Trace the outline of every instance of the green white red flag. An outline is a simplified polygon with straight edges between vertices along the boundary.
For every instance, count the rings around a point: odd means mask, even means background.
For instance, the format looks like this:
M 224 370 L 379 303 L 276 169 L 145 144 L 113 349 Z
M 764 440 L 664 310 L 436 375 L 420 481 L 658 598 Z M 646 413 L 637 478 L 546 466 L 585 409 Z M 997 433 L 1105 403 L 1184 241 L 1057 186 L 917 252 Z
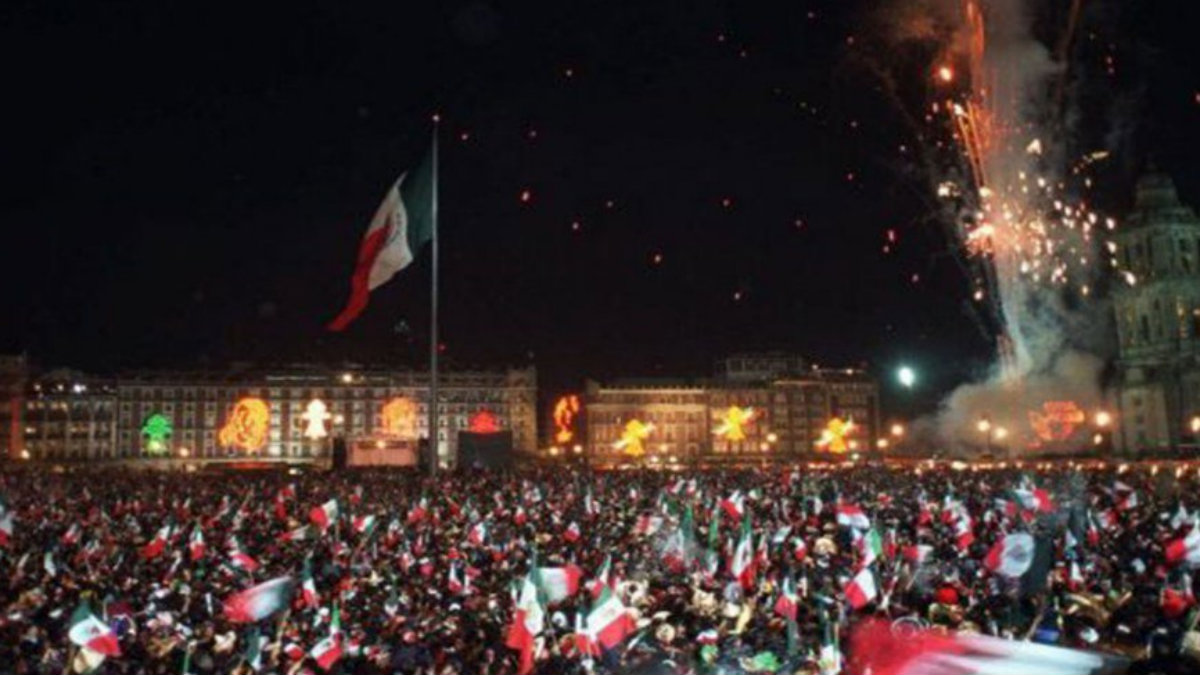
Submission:
M 790 576 L 784 578 L 780 589 L 780 593 L 774 606 L 775 614 L 786 618 L 795 621 L 797 617 L 798 598 L 792 578 Z
M 594 638 L 599 647 L 605 650 L 611 649 L 620 643 L 636 629 L 636 624 L 617 595 L 611 588 L 605 587 L 593 603 L 591 610 L 587 616 L 586 627 L 587 633 Z
M 1174 565 L 1185 565 L 1190 568 L 1200 567 L 1200 520 L 1192 528 L 1188 535 L 1174 540 L 1168 543 L 1165 549 L 1165 555 L 1168 563 Z
M 350 297 L 344 309 L 327 327 L 332 331 L 342 331 L 366 308 L 370 293 L 389 280 L 398 272 L 411 264 L 420 248 L 432 238 L 434 225 L 433 210 L 434 176 L 430 153 L 411 174 L 405 173 L 390 187 L 372 219 L 360 243 L 355 268 L 352 276 Z
M 68 635 L 71 642 L 81 648 L 106 656 L 120 656 L 121 650 L 117 636 L 111 628 L 92 613 L 87 603 L 81 603 L 72 614 L 71 623 Z
M 335 604 L 332 613 L 330 632 L 328 636 L 316 644 L 309 654 L 323 670 L 329 671 L 343 656 L 343 636 L 341 628 L 339 607 Z
M 364 533 L 368 533 L 374 529 L 378 518 L 374 515 L 368 515 L 366 516 L 358 516 L 353 519 L 353 527 L 356 533 L 362 534 Z
M 743 519 L 741 533 L 730 562 L 730 572 L 733 577 L 738 580 L 744 590 L 751 591 L 755 586 L 755 576 L 754 553 L 752 542 L 752 536 L 749 518 L 748 516 Z
M 190 536 L 188 548 L 191 561 L 195 562 L 204 557 L 206 547 L 201 528 L 199 524 L 194 526 Z
M 319 607 L 320 598 L 311 570 L 311 559 L 305 558 L 301 588 L 302 600 L 307 607 L 314 608 Z
M 163 553 L 168 543 L 172 529 L 169 524 L 159 529 L 152 540 L 142 547 L 139 552 L 140 556 L 144 559 L 149 560 L 157 557 Z
M 339 511 L 337 499 L 331 499 L 321 505 L 312 508 L 309 513 L 310 521 L 315 525 L 323 530 L 326 529 L 338 519 Z
M 845 588 L 846 599 L 852 608 L 857 610 L 874 601 L 878 593 L 874 574 L 870 567 L 861 569 Z
M 309 539 L 312 533 L 309 525 L 303 525 L 292 530 L 287 531 L 280 535 L 280 541 L 289 542 L 301 541 Z
M 284 608 L 290 600 L 292 592 L 293 582 L 291 577 L 280 577 L 257 585 L 233 595 L 224 602 L 224 611 L 229 620 L 238 623 L 250 623 L 259 621 Z
M 578 590 L 580 581 L 582 577 L 582 571 L 578 566 L 570 564 L 562 567 L 544 567 L 536 568 L 536 583 L 547 604 L 557 603 L 574 595 Z
M 523 579 L 517 599 L 513 620 L 506 637 L 506 646 L 519 652 L 519 664 L 518 675 L 527 675 L 533 671 L 535 639 L 544 629 L 544 612 L 538 598 L 538 588 L 529 574 Z

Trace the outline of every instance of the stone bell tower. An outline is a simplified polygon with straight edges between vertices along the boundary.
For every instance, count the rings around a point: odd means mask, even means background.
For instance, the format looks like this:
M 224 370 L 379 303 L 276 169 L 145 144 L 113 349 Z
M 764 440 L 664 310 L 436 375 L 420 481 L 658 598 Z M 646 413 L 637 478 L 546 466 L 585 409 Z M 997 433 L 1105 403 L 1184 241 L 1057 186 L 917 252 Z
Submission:
M 1114 292 L 1113 301 L 1119 344 L 1119 443 L 1126 452 L 1165 450 L 1177 451 L 1186 446 L 1200 446 L 1200 221 L 1193 209 L 1180 202 L 1173 180 L 1166 174 L 1152 170 L 1138 181 L 1134 209 L 1116 233 L 1117 255 L 1122 268 L 1133 275 L 1133 284 L 1120 283 Z

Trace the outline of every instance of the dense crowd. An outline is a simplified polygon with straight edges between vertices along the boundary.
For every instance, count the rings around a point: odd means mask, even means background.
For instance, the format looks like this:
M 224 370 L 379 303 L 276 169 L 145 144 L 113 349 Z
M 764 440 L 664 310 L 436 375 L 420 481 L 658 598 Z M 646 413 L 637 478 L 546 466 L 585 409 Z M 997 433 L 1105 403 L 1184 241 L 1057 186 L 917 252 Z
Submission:
M 1017 645 L 1049 645 L 1107 656 L 1088 667 L 1095 672 L 1116 664 L 1145 672 L 1197 672 L 1193 568 L 1200 565 L 1197 471 L 1110 466 L 1102 469 L 933 467 L 822 469 L 798 467 L 712 472 L 460 472 L 431 478 L 407 472 L 172 474 L 148 472 L 0 473 L 0 601 L 0 671 L 16 673 L 399 673 L 403 674 L 857 672 L 884 672 L 886 638 L 863 640 L 862 627 L 885 625 L 887 635 L 997 636 Z M 912 638 L 905 643 L 936 651 L 945 647 Z

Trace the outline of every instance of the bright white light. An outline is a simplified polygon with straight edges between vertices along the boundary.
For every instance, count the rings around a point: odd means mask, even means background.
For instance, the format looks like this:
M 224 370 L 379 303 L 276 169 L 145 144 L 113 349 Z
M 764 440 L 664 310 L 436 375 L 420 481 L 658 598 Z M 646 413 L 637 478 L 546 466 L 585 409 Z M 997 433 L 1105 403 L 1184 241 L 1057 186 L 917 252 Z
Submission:
M 915 384 L 916 380 L 916 374 L 913 368 L 906 366 L 901 366 L 897 372 L 897 378 L 899 382 L 903 387 L 911 389 Z

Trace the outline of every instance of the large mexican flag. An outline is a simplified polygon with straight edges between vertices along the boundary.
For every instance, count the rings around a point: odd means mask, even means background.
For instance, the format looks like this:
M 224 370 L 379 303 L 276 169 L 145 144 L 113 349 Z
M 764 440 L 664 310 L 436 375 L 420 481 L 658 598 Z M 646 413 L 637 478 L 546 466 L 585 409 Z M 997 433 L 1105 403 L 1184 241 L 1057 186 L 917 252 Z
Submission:
M 372 219 L 360 243 L 355 269 L 352 276 L 350 297 L 344 309 L 327 327 L 333 331 L 342 331 L 366 308 L 370 292 L 390 280 L 393 275 L 411 264 L 420 248 L 432 238 L 434 225 L 434 180 L 431 150 L 412 173 L 405 173 L 390 187 Z

